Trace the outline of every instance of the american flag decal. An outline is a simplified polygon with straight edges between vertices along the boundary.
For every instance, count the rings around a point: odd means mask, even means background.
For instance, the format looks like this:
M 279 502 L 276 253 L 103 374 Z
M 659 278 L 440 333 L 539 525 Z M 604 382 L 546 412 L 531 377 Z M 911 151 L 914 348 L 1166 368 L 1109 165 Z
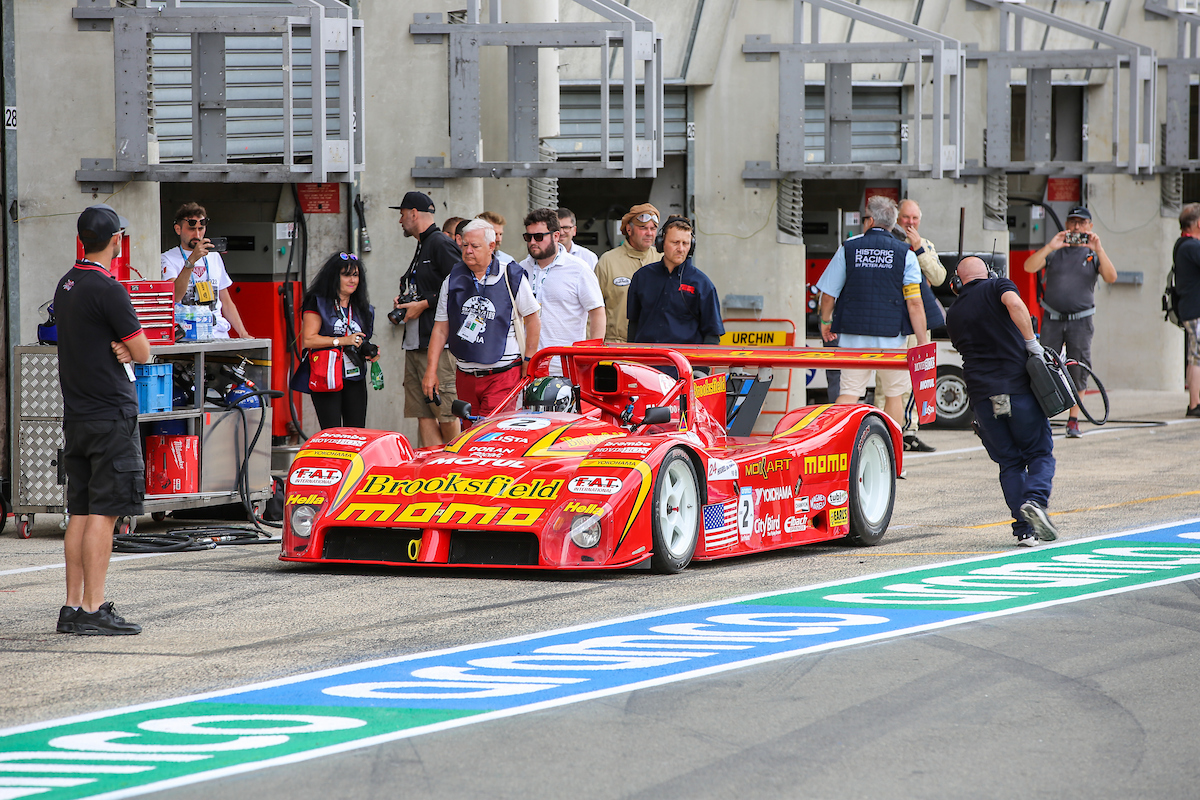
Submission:
M 709 552 L 733 546 L 738 540 L 738 533 L 736 525 L 736 501 L 730 501 L 723 504 L 715 504 L 703 506 L 704 535 L 705 549 Z

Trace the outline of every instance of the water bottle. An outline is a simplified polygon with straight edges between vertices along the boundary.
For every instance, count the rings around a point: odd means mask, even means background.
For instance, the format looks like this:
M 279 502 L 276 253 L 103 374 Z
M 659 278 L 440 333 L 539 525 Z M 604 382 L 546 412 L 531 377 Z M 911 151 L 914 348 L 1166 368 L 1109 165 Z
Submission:
M 375 390 L 382 390 L 384 387 L 384 380 L 382 368 L 377 361 L 375 362 L 371 362 L 370 377 L 372 388 Z

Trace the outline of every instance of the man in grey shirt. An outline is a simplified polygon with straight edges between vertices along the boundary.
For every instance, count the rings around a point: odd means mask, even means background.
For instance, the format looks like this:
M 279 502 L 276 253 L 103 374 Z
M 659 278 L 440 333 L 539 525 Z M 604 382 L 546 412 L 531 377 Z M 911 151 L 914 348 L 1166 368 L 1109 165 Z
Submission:
M 1042 248 L 1030 256 L 1024 265 L 1027 273 L 1035 273 L 1045 268 L 1044 289 L 1040 302 L 1043 309 L 1041 345 L 1057 354 L 1065 343 L 1067 357 L 1091 366 L 1090 346 L 1094 331 L 1094 293 L 1098 275 L 1108 283 L 1116 282 L 1117 273 L 1093 229 L 1092 215 L 1085 207 L 1076 207 L 1068 214 L 1065 231 L 1060 231 Z M 1079 406 L 1070 408 L 1066 434 L 1067 438 L 1078 438 L 1082 435 L 1078 423 Z M 1086 376 L 1079 370 L 1072 369 L 1072 377 L 1081 393 L 1085 388 Z

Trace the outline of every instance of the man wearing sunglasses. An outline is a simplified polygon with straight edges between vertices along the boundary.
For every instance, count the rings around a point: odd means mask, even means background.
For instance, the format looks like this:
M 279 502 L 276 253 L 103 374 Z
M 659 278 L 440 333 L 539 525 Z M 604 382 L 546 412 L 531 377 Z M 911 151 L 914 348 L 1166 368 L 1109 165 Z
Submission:
M 557 212 L 549 208 L 539 208 L 529 213 L 524 220 L 525 230 L 524 237 L 529 255 L 520 263 L 529 279 L 535 297 L 541 306 L 540 347 L 568 346 L 586 338 L 601 338 L 607 325 L 604 301 L 595 275 L 585 262 L 569 254 L 560 240 L 560 224 Z M 562 366 L 558 357 L 550 365 L 551 374 L 562 375 Z
M 232 283 L 220 254 L 212 250 L 212 242 L 206 237 L 209 220 L 205 208 L 193 201 L 179 207 L 174 218 L 174 229 L 179 238 L 179 244 L 164 252 L 160 260 L 163 278 L 174 282 L 174 300 L 176 304 L 208 306 L 213 312 L 213 338 L 228 338 L 231 328 L 242 338 L 252 338 L 242 321 L 229 291 Z
M 627 238 L 620 246 L 605 253 L 600 257 L 595 271 L 605 302 L 606 318 L 605 343 L 623 343 L 627 341 L 628 326 L 627 307 L 628 289 L 633 275 L 645 265 L 658 261 L 663 257 L 654 246 L 659 224 L 659 212 L 652 204 L 645 203 L 633 206 L 621 221 L 621 233 Z

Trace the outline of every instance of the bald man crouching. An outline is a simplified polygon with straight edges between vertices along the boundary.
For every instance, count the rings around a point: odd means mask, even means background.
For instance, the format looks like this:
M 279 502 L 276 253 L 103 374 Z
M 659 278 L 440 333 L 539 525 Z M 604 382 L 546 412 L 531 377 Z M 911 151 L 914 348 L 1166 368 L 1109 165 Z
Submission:
M 1012 527 L 1018 546 L 1031 547 L 1041 541 L 1055 541 L 1058 532 L 1046 513 L 1055 469 L 1050 423 L 1032 392 L 1026 366 L 1029 357 L 1042 357 L 1042 348 L 1034 335 L 1028 309 L 1020 298 L 1016 285 L 1006 278 L 991 278 L 982 259 L 968 256 L 956 267 L 962 286 L 947 314 L 947 328 L 953 345 L 962 356 L 964 376 L 978 431 L 990 458 L 999 465 L 1002 491 L 1015 520 Z

